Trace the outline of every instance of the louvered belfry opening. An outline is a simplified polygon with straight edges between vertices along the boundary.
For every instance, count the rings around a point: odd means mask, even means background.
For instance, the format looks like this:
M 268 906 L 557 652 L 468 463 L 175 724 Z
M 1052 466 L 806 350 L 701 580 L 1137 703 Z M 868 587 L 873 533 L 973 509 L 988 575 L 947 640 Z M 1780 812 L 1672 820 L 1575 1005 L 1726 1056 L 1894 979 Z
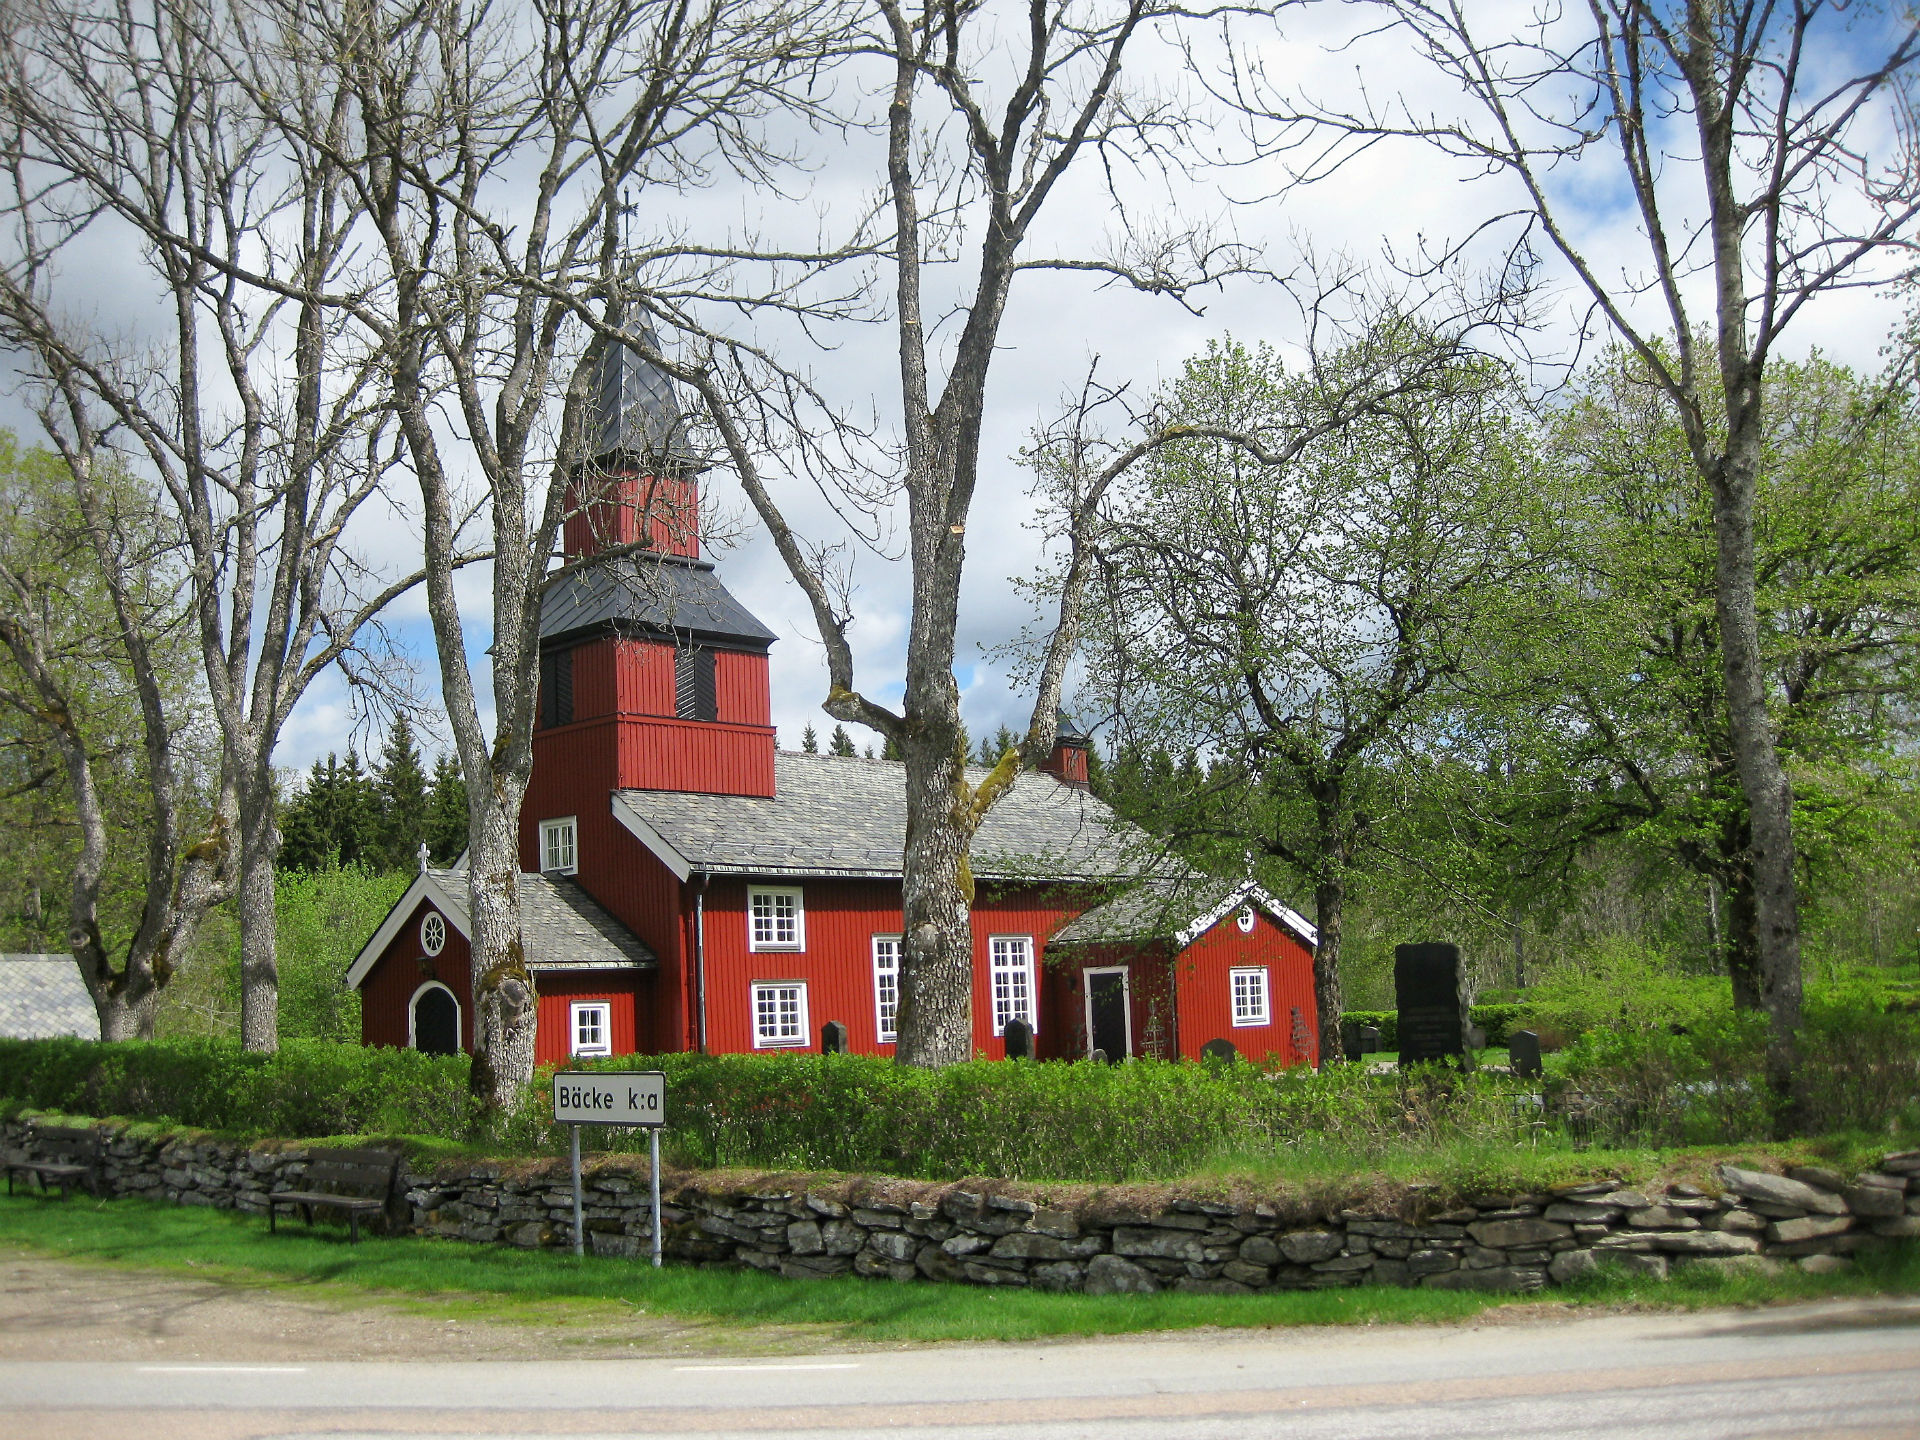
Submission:
M 675 677 L 676 717 L 683 720 L 712 721 L 717 719 L 716 669 L 714 651 L 704 648 L 683 645 L 675 650 Z
M 571 648 L 544 651 L 540 659 L 540 724 L 543 729 L 571 724 L 574 718 L 573 653 Z

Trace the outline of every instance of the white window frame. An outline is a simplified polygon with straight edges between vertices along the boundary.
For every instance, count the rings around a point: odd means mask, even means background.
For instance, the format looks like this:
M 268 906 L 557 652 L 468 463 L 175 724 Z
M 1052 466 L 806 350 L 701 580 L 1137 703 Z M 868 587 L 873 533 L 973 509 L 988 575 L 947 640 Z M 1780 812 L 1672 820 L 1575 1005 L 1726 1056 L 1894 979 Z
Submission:
M 424 993 L 431 990 L 438 990 L 446 993 L 454 1006 L 456 1053 L 464 1053 L 463 1030 L 463 1018 L 458 997 L 447 985 L 437 980 L 430 980 L 421 984 L 414 990 L 407 1003 L 408 1029 L 409 1034 L 408 1049 L 418 1050 L 416 1008 Z
M 1035 968 L 1034 941 L 1032 935 L 994 935 L 989 937 L 989 1001 L 992 1018 L 992 1035 L 1003 1037 L 1006 1021 L 1016 1017 L 1025 1020 L 1034 1035 L 1038 1034 L 1038 1015 Z M 1016 1007 L 1012 1002 L 1016 988 L 1024 994 L 1024 1007 Z M 1004 975 L 1007 979 L 1004 1004 L 1001 980 Z
M 754 981 L 750 987 L 750 1011 L 754 1049 L 805 1048 L 812 1042 L 806 981 Z M 779 1023 L 779 1007 L 791 1002 L 795 1015 L 795 1033 L 784 1034 Z M 762 1022 L 762 995 L 770 995 L 774 1010 L 774 1027 L 764 1028 Z M 790 1002 L 781 1000 L 781 992 L 795 992 Z
M 1089 967 L 1082 971 L 1082 982 L 1087 1052 L 1090 1057 L 1094 1048 L 1093 981 L 1095 976 L 1115 974 L 1121 976 L 1124 1011 L 1124 1041 L 1127 1052 L 1119 1059 L 1130 1060 L 1132 1056 L 1131 974 L 1128 965 Z
M 1229 972 L 1229 995 L 1233 1028 L 1248 1028 L 1270 1025 L 1272 1021 L 1271 987 L 1268 967 L 1233 967 Z M 1243 979 L 1257 982 L 1258 1011 L 1250 1007 L 1243 1010 L 1241 983 Z
M 872 936 L 872 946 L 876 1031 L 878 1043 L 895 1043 L 897 1039 L 897 1020 L 899 989 L 899 964 L 902 951 L 902 935 L 877 935 Z
M 577 873 L 579 848 L 576 817 L 570 816 L 543 821 L 540 825 L 540 873 L 572 875 Z M 556 842 L 564 846 L 563 855 L 556 857 L 555 852 Z M 564 863 L 554 863 L 557 858 L 562 859 Z
M 612 1054 L 611 1024 L 611 1002 L 606 1000 L 582 1000 L 570 1002 L 569 1017 L 570 1054 L 576 1056 L 608 1056 Z M 598 1018 L 597 1023 L 600 1039 L 596 1042 L 582 1043 L 581 1022 L 584 1017 L 595 1014 Z
M 437 910 L 428 910 L 421 920 L 419 930 L 420 947 L 427 957 L 438 956 L 444 949 L 447 936 L 446 921 Z
M 748 890 L 746 918 L 749 952 L 798 952 L 805 950 L 805 911 L 802 887 L 792 886 L 751 886 Z M 763 901 L 768 905 L 764 938 L 760 915 L 756 914 L 756 905 Z M 791 916 L 783 917 L 779 914 L 781 900 L 791 900 Z M 783 918 L 792 922 L 790 936 L 782 936 Z

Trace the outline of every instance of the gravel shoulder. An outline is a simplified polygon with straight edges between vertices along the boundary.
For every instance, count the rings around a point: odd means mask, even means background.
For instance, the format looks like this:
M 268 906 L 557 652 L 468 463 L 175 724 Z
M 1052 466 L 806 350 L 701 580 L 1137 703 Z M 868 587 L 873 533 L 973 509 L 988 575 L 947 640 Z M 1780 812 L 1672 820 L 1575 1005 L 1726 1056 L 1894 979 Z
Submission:
M 340 1288 L 250 1282 L 51 1259 L 19 1247 L 0 1245 L 0 1361 L 221 1361 L 252 1364 L 279 1361 L 592 1359 L 788 1353 L 850 1346 L 829 1327 L 726 1327 L 646 1314 L 623 1304 L 555 1303 L 516 1307 L 511 1320 L 487 1314 L 468 1297 L 367 1295 Z

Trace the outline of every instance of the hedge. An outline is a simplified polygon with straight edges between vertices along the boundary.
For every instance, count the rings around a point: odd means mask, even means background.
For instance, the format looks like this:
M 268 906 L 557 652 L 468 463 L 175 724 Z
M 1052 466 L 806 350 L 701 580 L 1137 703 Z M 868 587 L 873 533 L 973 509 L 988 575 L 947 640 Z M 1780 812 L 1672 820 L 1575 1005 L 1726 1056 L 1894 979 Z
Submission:
M 469 1121 L 468 1064 L 466 1057 L 433 1057 L 416 1051 L 307 1040 L 288 1040 L 271 1055 L 246 1051 L 231 1040 L 202 1038 L 108 1044 L 67 1038 L 31 1041 L 0 1040 L 0 1095 L 32 1107 L 81 1114 L 171 1121 L 193 1127 L 291 1139 L 365 1133 L 456 1134 Z
M 1525 1028 L 1524 1017 L 1526 1006 L 1516 1003 L 1476 1004 L 1469 1009 L 1469 1021 L 1484 1030 L 1486 1046 L 1505 1047 L 1509 1042 L 1511 1031 L 1516 1028 Z M 1345 1011 L 1342 1015 L 1342 1023 L 1356 1023 L 1377 1027 L 1381 1034 L 1381 1049 L 1390 1053 L 1398 1050 L 1397 1011 Z

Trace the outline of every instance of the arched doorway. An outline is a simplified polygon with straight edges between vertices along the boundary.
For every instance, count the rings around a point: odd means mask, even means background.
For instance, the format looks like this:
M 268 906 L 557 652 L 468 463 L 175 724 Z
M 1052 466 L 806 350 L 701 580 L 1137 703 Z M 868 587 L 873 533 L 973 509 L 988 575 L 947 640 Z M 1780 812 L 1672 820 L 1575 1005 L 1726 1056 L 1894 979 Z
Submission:
M 411 1004 L 411 1029 L 413 1048 L 427 1054 L 446 1055 L 456 1054 L 461 1052 L 459 1005 L 447 986 L 431 981 L 416 991 Z

